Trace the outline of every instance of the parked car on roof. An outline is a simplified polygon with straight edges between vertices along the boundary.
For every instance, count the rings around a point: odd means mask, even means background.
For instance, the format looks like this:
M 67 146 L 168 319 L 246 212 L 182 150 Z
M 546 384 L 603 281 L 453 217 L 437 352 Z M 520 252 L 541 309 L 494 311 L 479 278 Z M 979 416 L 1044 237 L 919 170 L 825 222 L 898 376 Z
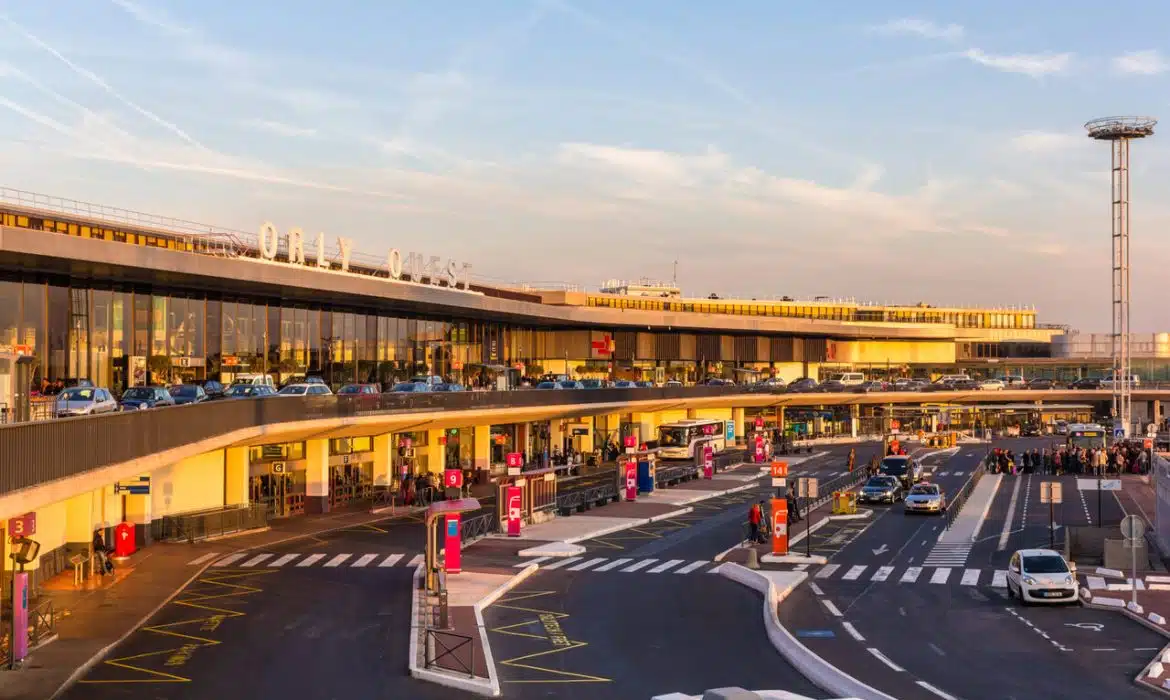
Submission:
M 121 403 L 123 410 L 138 410 L 175 405 L 175 401 L 166 389 L 160 386 L 142 386 L 129 388 L 122 394 Z
M 264 384 L 234 384 L 227 388 L 221 396 L 225 399 L 234 399 L 257 398 L 276 395 L 276 391 L 272 386 Z
M 118 402 L 114 400 L 108 389 L 96 387 L 73 387 L 62 390 L 56 397 L 54 406 L 57 417 L 64 417 L 90 415 L 114 412 L 119 410 Z
M 204 388 L 197 384 L 182 384 L 170 387 L 168 390 L 176 405 L 183 405 L 203 402 L 207 400 L 208 396 Z
M 276 393 L 281 396 L 302 396 L 331 395 L 332 391 L 325 384 L 307 383 L 291 384 L 284 387 Z
M 396 384 L 390 389 L 390 393 L 423 393 L 432 391 L 434 385 L 427 383 L 410 381 Z
M 378 385 L 369 383 L 362 383 L 358 384 L 347 384 L 343 386 L 338 390 L 337 395 L 376 394 L 380 393 Z

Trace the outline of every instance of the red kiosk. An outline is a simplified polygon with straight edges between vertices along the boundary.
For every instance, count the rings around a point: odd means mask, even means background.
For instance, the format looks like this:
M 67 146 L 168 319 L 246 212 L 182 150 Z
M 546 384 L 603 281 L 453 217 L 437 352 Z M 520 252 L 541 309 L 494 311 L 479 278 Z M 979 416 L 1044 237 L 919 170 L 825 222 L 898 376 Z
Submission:
M 478 510 L 481 506 L 476 498 L 466 498 L 433 503 L 427 508 L 424 521 L 426 533 L 425 556 L 425 587 L 428 592 L 438 593 L 438 533 L 434 523 L 442 519 L 444 523 L 443 529 L 444 545 L 444 570 L 449 574 L 459 573 L 461 569 L 461 513 Z

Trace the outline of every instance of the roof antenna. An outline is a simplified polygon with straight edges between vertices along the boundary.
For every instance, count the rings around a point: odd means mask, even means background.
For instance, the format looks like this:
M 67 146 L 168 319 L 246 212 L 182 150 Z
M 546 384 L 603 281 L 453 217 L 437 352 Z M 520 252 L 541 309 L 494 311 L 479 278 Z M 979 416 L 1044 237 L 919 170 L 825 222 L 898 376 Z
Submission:
M 673 267 L 672 286 L 677 287 L 677 281 L 678 261 L 676 258 L 673 263 Z

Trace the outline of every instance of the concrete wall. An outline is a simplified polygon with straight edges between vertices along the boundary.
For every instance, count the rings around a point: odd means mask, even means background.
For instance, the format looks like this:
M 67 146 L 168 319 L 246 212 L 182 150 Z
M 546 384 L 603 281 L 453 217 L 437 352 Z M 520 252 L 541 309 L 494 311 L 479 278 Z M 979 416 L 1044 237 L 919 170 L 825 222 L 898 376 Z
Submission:
M 164 516 L 224 506 L 225 479 L 224 450 L 215 450 L 176 463 L 151 473 L 151 519 L 157 519 Z
M 838 341 L 834 343 L 835 354 L 831 361 L 839 363 L 868 364 L 937 363 L 941 364 L 954 363 L 956 359 L 956 345 L 951 342 L 915 342 L 858 340 L 860 341 Z

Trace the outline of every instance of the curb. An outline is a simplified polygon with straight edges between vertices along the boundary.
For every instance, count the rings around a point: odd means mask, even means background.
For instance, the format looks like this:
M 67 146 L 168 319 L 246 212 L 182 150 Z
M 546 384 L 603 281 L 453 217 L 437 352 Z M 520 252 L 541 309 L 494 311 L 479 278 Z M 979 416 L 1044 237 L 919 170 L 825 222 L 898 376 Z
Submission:
M 68 690 L 118 646 L 147 623 L 152 618 L 168 605 L 184 590 L 204 574 L 215 560 L 215 558 L 202 566 L 187 580 L 139 620 L 126 632 L 113 642 L 97 651 L 90 659 L 77 668 L 48 699 L 55 700 Z
M 412 621 L 410 627 L 409 661 L 408 666 L 411 677 L 422 681 L 487 697 L 499 697 L 501 693 L 500 683 L 482 615 L 483 610 L 493 604 L 508 591 L 518 585 L 538 570 L 540 565 L 530 564 L 474 604 L 477 628 L 484 657 L 488 677 L 484 679 L 478 678 L 469 678 L 446 671 L 420 667 L 418 657 L 418 610 L 419 606 L 418 583 L 421 577 L 422 567 L 416 567 L 412 592 Z
M 585 535 L 577 536 L 558 541 L 564 544 L 575 544 L 578 542 L 602 536 L 623 530 L 644 525 L 661 520 L 679 516 L 693 512 L 693 508 L 689 507 L 685 507 L 656 516 L 638 519 L 625 523 L 619 523 Z
M 833 666 L 803 645 L 783 627 L 778 618 L 778 606 L 797 585 L 807 579 L 807 574 L 802 574 L 796 584 L 784 591 L 778 591 L 773 581 L 760 573 L 732 563 L 724 563 L 720 569 L 720 575 L 762 593 L 764 598 L 764 623 L 768 637 L 778 652 L 802 675 L 819 688 L 835 697 L 863 700 L 898 700 L 865 684 Z

